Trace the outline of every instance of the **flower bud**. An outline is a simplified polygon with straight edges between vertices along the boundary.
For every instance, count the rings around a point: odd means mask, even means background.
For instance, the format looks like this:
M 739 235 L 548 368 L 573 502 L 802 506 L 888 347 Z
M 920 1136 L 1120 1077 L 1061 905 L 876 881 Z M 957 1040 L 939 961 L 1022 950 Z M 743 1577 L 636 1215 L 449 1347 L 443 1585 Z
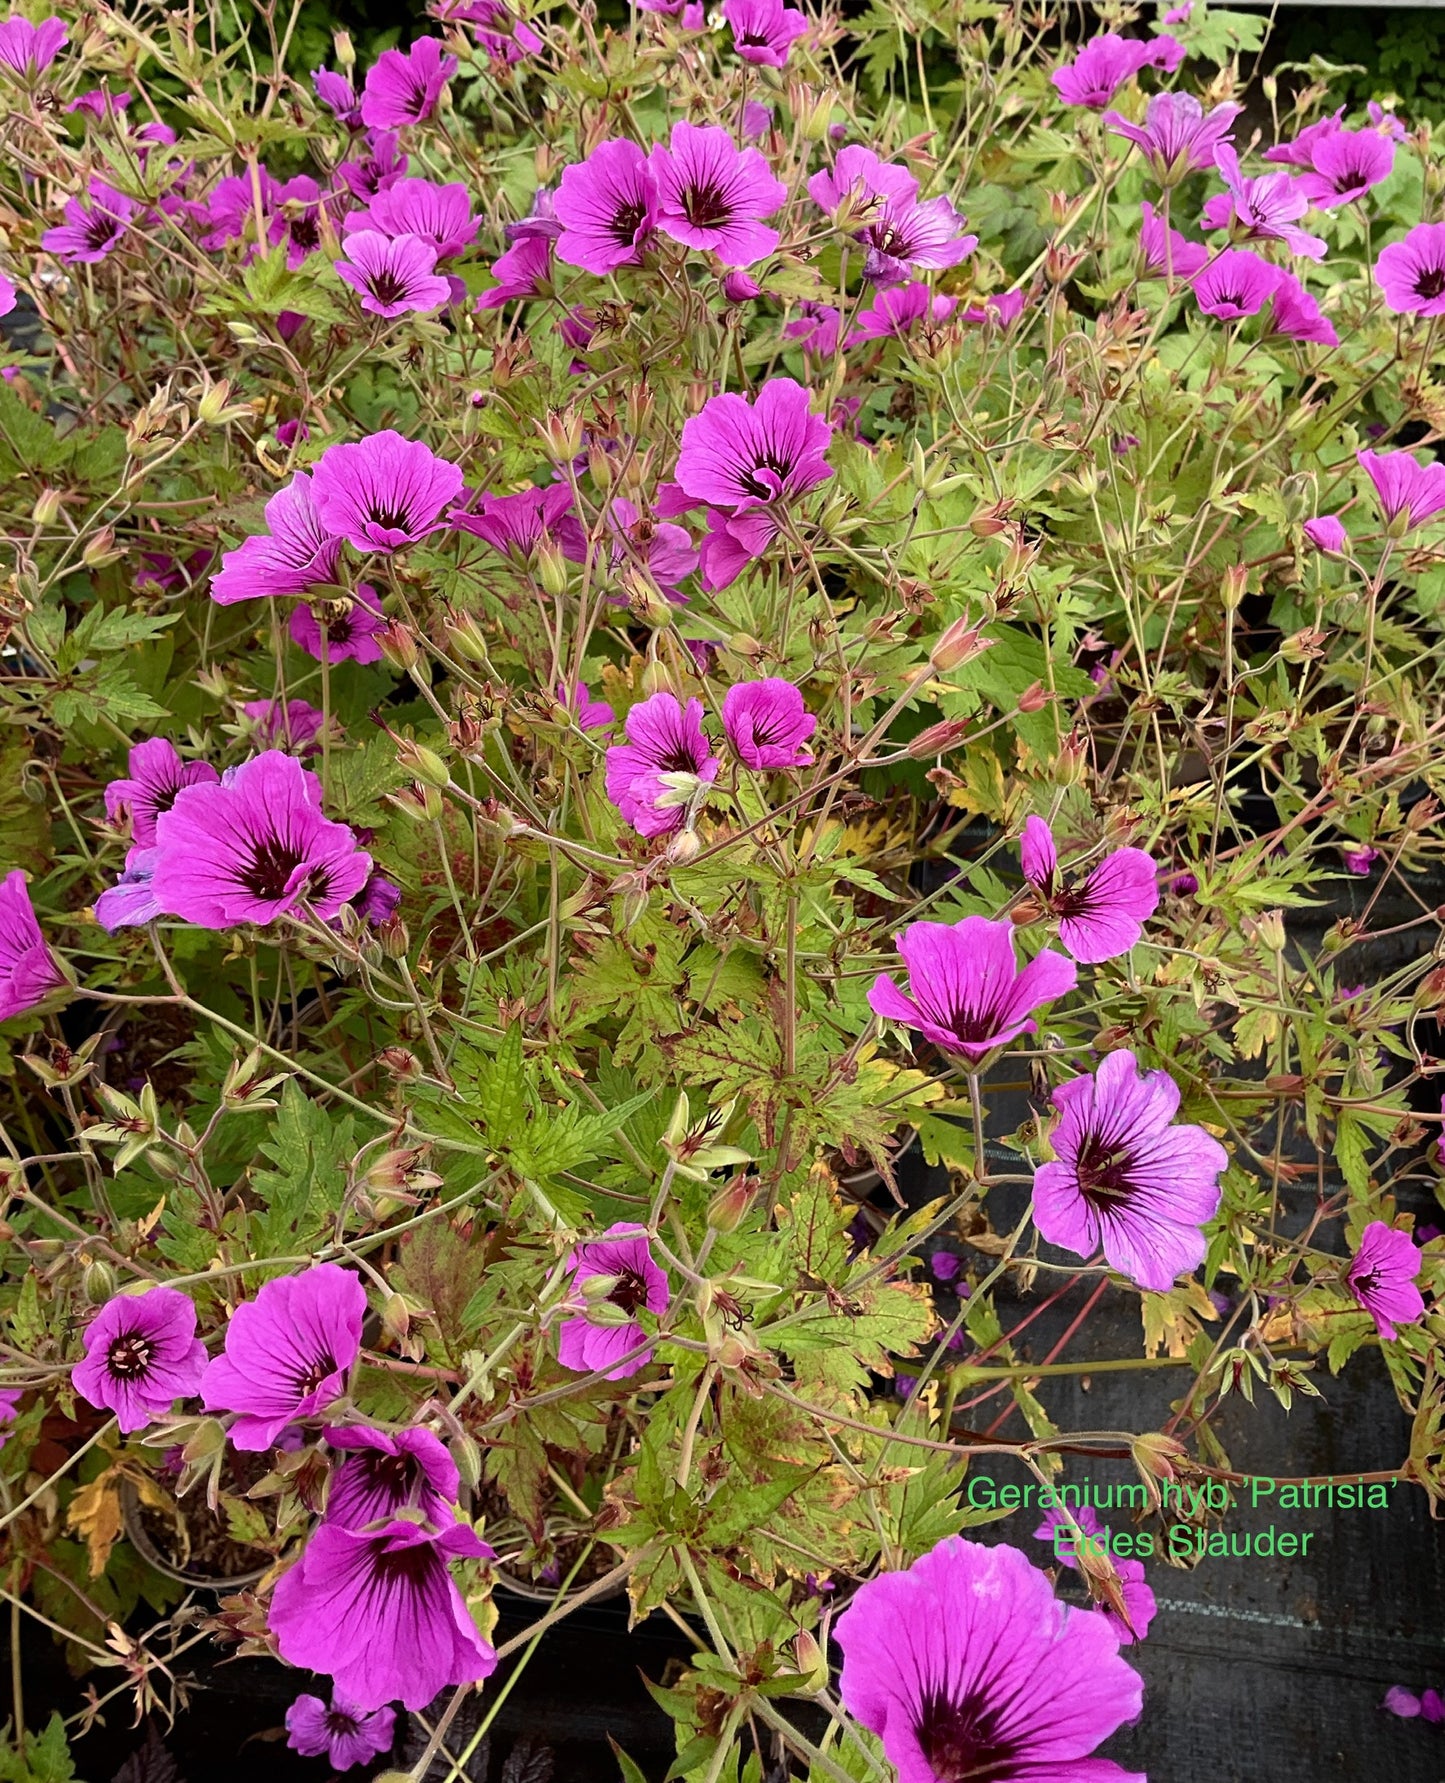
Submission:
M 382 1049 L 377 1056 L 377 1062 L 391 1075 L 401 1081 L 414 1081 L 421 1078 L 423 1071 L 419 1059 L 408 1049 L 395 1044 Z
M 803 1695 L 816 1694 L 827 1688 L 829 1681 L 829 1669 L 826 1658 L 815 1636 L 807 1630 L 800 1630 L 791 1642 L 793 1664 L 801 1677 L 796 1694 Z
M 911 759 L 922 760 L 944 754 L 957 747 L 964 739 L 969 728 L 969 721 L 962 719 L 942 720 L 927 728 L 912 739 L 907 746 L 906 753 Z
M 1052 696 L 1043 688 L 1042 684 L 1036 681 L 1023 691 L 1018 700 L 1018 710 L 1022 713 L 1035 713 L 1044 709 L 1049 703 Z
M 351 37 L 346 30 L 338 30 L 333 33 L 333 44 L 336 61 L 343 70 L 350 70 L 356 63 L 356 52 Z
M 105 1260 L 95 1259 L 86 1264 L 82 1277 L 82 1291 L 87 1302 L 92 1305 L 102 1305 L 115 1295 L 117 1288 L 117 1277 L 114 1268 Z
M 402 739 L 398 745 L 396 758 L 399 766 L 429 787 L 444 791 L 450 784 L 450 772 L 444 760 L 432 749 L 411 739 Z
M 88 568 L 98 569 L 119 561 L 123 553 L 115 547 L 115 533 L 113 527 L 105 526 L 87 541 L 81 553 L 82 561 Z
M 48 486 L 38 496 L 32 508 L 32 521 L 37 527 L 44 528 L 48 527 L 56 521 L 62 510 L 62 497 L 60 491 Z
M 933 648 L 929 658 L 931 666 L 941 673 L 947 673 L 978 655 L 991 646 L 993 640 L 982 637 L 977 626 L 964 617 L 959 617 L 948 626 Z
M 440 821 L 444 811 L 444 802 L 439 788 L 414 781 L 386 795 L 388 801 L 413 821 L 433 823 Z
M 394 668 L 404 673 L 416 666 L 420 655 L 415 635 L 405 626 L 396 620 L 390 620 L 372 634 L 386 661 Z
M 1282 954 L 1286 945 L 1286 935 L 1282 910 L 1275 909 L 1263 913 L 1257 918 L 1256 929 L 1259 940 L 1270 951 L 1277 954 Z
M 453 1437 L 447 1448 L 462 1480 L 469 1490 L 476 1491 L 480 1484 L 482 1472 L 482 1450 L 480 1444 L 465 1431 Z
M 1082 784 L 1087 775 L 1088 765 L 1086 744 L 1073 732 L 1063 741 L 1052 765 L 1052 776 L 1055 786 L 1066 787 Z
M 562 410 L 551 410 L 538 425 L 550 457 L 557 463 L 569 462 L 579 456 L 583 449 L 583 429 L 580 414 L 570 407 Z
M 556 599 L 566 594 L 569 578 L 567 561 L 559 547 L 551 541 L 543 541 L 536 549 L 537 577 L 546 593 Z
M 708 1206 L 706 1217 L 708 1227 L 722 1234 L 729 1234 L 739 1227 L 754 1201 L 758 1185 L 757 1178 L 750 1176 L 739 1176 L 726 1183 L 713 1197 Z
M 696 859 L 701 850 L 701 841 L 694 829 L 686 828 L 677 832 L 670 841 L 665 851 L 665 858 L 671 865 L 685 865 Z
M 587 1304 L 584 1316 L 588 1323 L 601 1328 L 620 1329 L 634 1324 L 633 1315 L 624 1308 L 609 1301 L 603 1300 Z
M 1234 564 L 1227 567 L 1223 573 L 1220 592 L 1222 603 L 1228 612 L 1237 610 L 1246 592 L 1247 578 L 1247 568 L 1241 564 Z
M 394 913 L 377 926 L 376 933 L 383 955 L 387 958 L 395 960 L 407 957 L 410 945 L 408 926 Z

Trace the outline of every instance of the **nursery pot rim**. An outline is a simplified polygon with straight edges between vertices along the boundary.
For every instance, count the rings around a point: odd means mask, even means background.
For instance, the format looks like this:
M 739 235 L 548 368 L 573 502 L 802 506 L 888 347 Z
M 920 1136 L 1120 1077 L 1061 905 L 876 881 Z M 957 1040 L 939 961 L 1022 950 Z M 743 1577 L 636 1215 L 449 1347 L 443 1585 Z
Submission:
M 128 1539 L 150 1566 L 166 1577 L 192 1588 L 222 1592 L 242 1589 L 257 1582 L 266 1575 L 269 1563 L 248 1571 L 224 1577 L 196 1571 L 186 1571 L 176 1565 L 163 1554 L 145 1529 L 140 1515 L 141 1500 L 132 1482 L 124 1479 L 119 1483 L 122 1521 Z

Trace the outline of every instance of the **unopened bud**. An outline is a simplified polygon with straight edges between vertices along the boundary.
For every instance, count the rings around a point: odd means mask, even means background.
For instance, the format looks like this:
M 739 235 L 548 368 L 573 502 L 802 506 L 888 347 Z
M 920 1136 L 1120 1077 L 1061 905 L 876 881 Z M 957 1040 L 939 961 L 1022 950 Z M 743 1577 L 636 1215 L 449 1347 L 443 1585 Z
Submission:
M 701 841 L 694 829 L 686 828 L 677 832 L 669 842 L 665 851 L 665 859 L 672 865 L 685 865 L 696 859 L 701 850 Z
M 548 451 L 554 462 L 565 463 L 577 458 L 583 450 L 583 429 L 580 415 L 575 409 L 550 410 L 538 426 Z
M 56 521 L 62 511 L 62 498 L 59 490 L 47 486 L 38 496 L 32 508 L 32 520 L 35 525 L 42 528 L 48 527 Z
M 387 800 L 412 821 L 432 823 L 439 822 L 445 810 L 441 790 L 416 780 L 386 795 Z
M 797 1695 L 812 1695 L 826 1689 L 829 1682 L 829 1669 L 826 1658 L 815 1636 L 810 1631 L 802 1630 L 797 1633 L 792 1642 L 792 1659 L 800 1678 Z
M 536 548 L 536 563 L 538 580 L 546 593 L 556 600 L 566 593 L 569 579 L 567 561 L 559 547 L 551 541 L 544 541 Z
M 489 659 L 486 641 L 475 616 L 449 608 L 443 622 L 448 643 L 455 654 L 466 660 L 486 664 Z
M 395 960 L 407 957 L 410 946 L 408 928 L 400 917 L 394 913 L 376 926 L 376 936 L 383 954 L 387 958 Z
M 81 553 L 83 563 L 93 570 L 118 562 L 123 553 L 115 548 L 115 533 L 112 527 L 106 526 L 88 540 Z
M 423 1069 L 416 1055 L 404 1047 L 393 1045 L 382 1049 L 377 1057 L 377 1063 L 392 1076 L 401 1081 L 417 1081 L 423 1074 Z
M 411 1309 L 404 1295 L 394 1292 L 386 1297 L 382 1310 L 382 1326 L 384 1333 L 398 1343 L 406 1339 L 410 1331 L 411 1319 Z
M 482 1450 L 480 1444 L 465 1431 L 453 1438 L 447 1447 L 462 1480 L 471 1491 L 476 1491 L 480 1484 L 482 1473 Z
M 707 1225 L 722 1234 L 730 1234 L 739 1227 L 753 1203 L 758 1185 L 757 1179 L 751 1176 L 739 1176 L 726 1183 L 713 1197 L 708 1206 L 706 1215 Z
M 1088 762 L 1086 746 L 1076 734 L 1072 733 L 1062 743 L 1052 765 L 1052 779 L 1057 786 L 1067 787 L 1081 784 L 1087 775 Z
M 631 1325 L 635 1322 L 632 1314 L 623 1307 L 606 1300 L 591 1302 L 587 1305 L 584 1316 L 588 1323 L 597 1327 L 607 1329 L 620 1329 Z
M 938 722 L 921 732 L 909 742 L 906 753 L 911 759 L 922 760 L 942 755 L 957 747 L 966 737 L 969 727 L 968 721 L 963 719 L 953 719 Z
M 1022 713 L 1033 713 L 1043 710 L 1049 703 L 1052 696 L 1045 690 L 1041 683 L 1035 681 L 1019 696 L 1017 709 Z
M 451 776 L 446 762 L 432 749 L 411 739 L 402 739 L 398 745 L 396 759 L 401 768 L 429 787 L 444 790 L 450 785 Z
M 356 64 L 356 52 L 351 37 L 346 30 L 338 30 L 333 33 L 333 44 L 336 61 L 343 70 L 348 70 Z
M 409 671 L 418 663 L 420 654 L 414 633 L 398 621 L 391 620 L 371 634 L 386 661 L 394 668 L 404 673 Z
M 1231 612 L 1237 610 L 1245 595 L 1247 582 L 1247 568 L 1241 564 L 1232 564 L 1224 570 L 1221 580 L 1220 597 L 1225 609 Z
M 993 641 L 982 636 L 977 626 L 964 616 L 949 625 L 934 646 L 929 659 L 932 667 L 941 673 L 947 673 L 988 649 Z
M 87 1302 L 92 1305 L 103 1305 L 116 1294 L 117 1278 L 114 1268 L 105 1260 L 95 1259 L 86 1264 L 82 1277 L 82 1291 Z
M 1280 909 L 1263 912 L 1257 919 L 1256 930 L 1261 943 L 1271 952 L 1278 954 L 1283 953 L 1286 943 L 1286 937 L 1283 914 Z

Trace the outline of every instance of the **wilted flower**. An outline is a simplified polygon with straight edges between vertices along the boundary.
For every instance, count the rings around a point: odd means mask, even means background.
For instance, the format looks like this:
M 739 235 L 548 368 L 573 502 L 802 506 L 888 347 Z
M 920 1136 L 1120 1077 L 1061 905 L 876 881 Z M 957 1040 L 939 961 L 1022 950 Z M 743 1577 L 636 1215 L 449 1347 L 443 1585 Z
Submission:
M 359 293 L 362 310 L 388 319 L 410 312 L 434 310 L 450 300 L 452 290 L 446 278 L 436 275 L 437 252 L 431 243 L 411 234 L 392 238 L 375 231 L 363 230 L 346 235 L 345 258 L 336 261 L 336 274 Z
M 724 0 L 722 15 L 732 31 L 734 49 L 742 60 L 758 65 L 780 68 L 786 64 L 792 43 L 808 30 L 808 20 L 803 12 L 783 4 L 783 0 Z
M 268 532 L 247 538 L 239 548 L 224 555 L 221 568 L 211 580 L 211 596 L 218 604 L 229 605 L 242 600 L 281 595 L 298 595 L 317 584 L 330 584 L 334 579 L 342 542 L 322 520 L 314 498 L 312 476 L 298 471 L 287 485 L 268 501 L 264 510 Z
M 332 1264 L 321 1264 L 294 1276 L 279 1277 L 264 1284 L 254 1300 L 238 1305 L 226 1328 L 224 1353 L 209 1362 L 201 1388 L 206 1410 L 238 1413 L 228 1437 L 238 1450 L 257 1451 L 271 1447 L 288 1425 L 319 1414 L 343 1389 L 346 1376 L 359 1351 L 367 1296 L 355 1275 Z
M 768 678 L 730 686 L 724 700 L 723 723 L 730 744 L 742 763 L 755 770 L 791 767 L 811 762 L 812 756 L 806 745 L 817 727 L 817 718 L 805 710 L 801 694 L 795 685 L 783 678 Z
M 362 583 L 357 586 L 347 602 L 327 602 L 325 629 L 314 607 L 307 604 L 298 605 L 291 614 L 288 630 L 294 643 L 313 657 L 333 663 L 348 659 L 363 664 L 379 661 L 382 653 L 375 636 L 385 625 L 379 596 L 372 586 Z
M 154 844 L 156 818 L 170 809 L 179 791 L 185 786 L 219 781 L 217 770 L 205 761 L 184 762 L 169 739 L 154 737 L 131 747 L 128 758 L 129 775 L 108 782 L 104 795 L 107 818 L 115 825 L 129 818 L 132 844 L 137 848 L 149 848 Z
M 229 771 L 219 783 L 192 785 L 179 790 L 170 809 L 158 815 L 152 890 L 161 910 L 201 927 L 220 929 L 244 922 L 269 923 L 304 902 L 321 918 L 330 917 L 365 884 L 373 865 L 347 825 L 327 820 L 321 812 L 319 785 L 292 755 L 271 749 Z
M 1424 1315 L 1424 1301 L 1416 1282 L 1420 1268 L 1420 1254 L 1410 1234 L 1375 1220 L 1365 1227 L 1345 1277 L 1346 1286 L 1360 1306 L 1370 1314 L 1380 1337 L 1390 1342 L 1397 1338 L 1397 1325 L 1414 1323 Z
M 168 1287 L 153 1287 L 138 1295 L 114 1295 L 88 1325 L 84 1334 L 85 1358 L 72 1369 L 72 1386 L 88 1403 L 114 1413 L 120 1430 L 128 1435 L 169 1410 L 176 1400 L 188 1398 L 198 1392 L 207 1362 L 204 1344 L 196 1337 L 196 1311 L 188 1296 Z
M 445 1687 L 484 1680 L 496 1667 L 496 1653 L 480 1635 L 449 1571 L 452 1559 L 494 1559 L 493 1551 L 465 1524 L 453 1523 L 438 1533 L 400 1518 L 373 1532 L 352 1532 L 328 1521 L 313 1530 L 300 1560 L 277 1581 L 268 1620 L 281 1657 L 291 1664 L 332 1676 L 336 1692 L 365 1712 L 399 1699 L 410 1710 L 424 1709 Z
M 1202 1229 L 1218 1210 L 1221 1193 L 1218 1178 L 1229 1162 L 1223 1147 L 1199 1126 L 1173 1124 L 1180 1100 L 1179 1089 L 1166 1070 L 1140 1073 L 1132 1051 L 1110 1052 L 1093 1076 L 1076 1077 L 1056 1087 L 1052 1099 L 1061 1116 L 1050 1138 L 1057 1161 L 1040 1165 L 1034 1176 L 1035 1224 L 1046 1241 L 1085 1258 L 1101 1247 L 1108 1263 L 1143 1288 L 1163 1293 L 1201 1261 L 1207 1248 Z
M 603 276 L 621 266 L 636 264 L 658 220 L 658 193 L 653 171 L 643 151 L 628 138 L 603 141 L 584 161 L 563 170 L 554 203 L 562 231 L 556 242 L 556 256 L 565 263 Z
M 1416 313 L 1426 316 L 1445 315 L 1445 223 L 1416 225 L 1401 241 L 1389 244 L 1382 250 L 1374 268 L 1374 275 L 1388 308 L 1397 313 Z
M 725 266 L 748 266 L 772 253 L 779 243 L 778 232 L 762 223 L 787 199 L 787 188 L 773 176 L 764 157 L 755 148 L 739 148 L 727 130 L 717 126 L 696 126 L 681 120 L 673 126 L 668 145 L 654 145 L 648 162 L 657 193 L 656 227 L 682 244 L 716 254 Z
M 867 994 L 870 1006 L 878 1015 L 916 1028 L 941 1049 L 975 1061 L 1024 1034 L 1037 1031 L 1031 1012 L 1074 988 L 1078 971 L 1072 960 L 1046 949 L 1019 971 L 1014 949 L 1012 924 L 970 915 L 954 925 L 916 921 L 897 937 L 897 946 L 908 974 L 909 994 L 904 994 L 886 974 L 880 974 Z
M 1146 1783 L 1142 1775 L 1088 1756 L 1122 1724 L 1137 1717 L 1142 1703 L 1142 1679 L 1119 1657 L 1117 1639 L 1105 1617 L 1064 1605 L 1056 1598 L 1047 1576 L 1011 1545 L 986 1546 L 954 1536 L 946 1539 L 906 1569 L 866 1580 L 833 1628 L 844 1658 L 839 1690 L 846 1710 L 879 1738 L 902 1783 L 1023 1783 L 1024 1778 L 1089 1779 L 1091 1783 Z
M 388 1705 L 367 1712 L 336 1692 L 329 1707 L 320 1698 L 307 1694 L 299 1695 L 286 1711 L 287 1746 L 304 1756 L 325 1756 L 335 1771 L 345 1771 L 389 1751 L 394 1739 L 395 1710 Z
M 666 1275 L 652 1260 L 645 1228 L 622 1222 L 611 1227 L 597 1239 L 580 1244 L 572 1254 L 574 1304 L 579 1296 L 589 1309 L 562 1322 L 559 1331 L 558 1359 L 563 1366 L 584 1372 L 602 1372 L 607 1379 L 626 1379 L 651 1361 L 650 1349 L 626 1362 L 622 1359 L 645 1342 L 646 1334 L 633 1315 L 641 1308 L 660 1316 L 667 1311 L 671 1299 Z M 615 1315 L 602 1322 L 595 1312 L 606 1307 Z M 598 1284 L 595 1294 L 587 1292 L 590 1283 Z
M 394 49 L 384 51 L 367 74 L 361 108 L 363 123 L 374 129 L 394 129 L 423 121 L 433 114 L 445 86 L 458 67 L 457 58 L 443 55 L 440 40 L 426 36 L 416 39 L 406 52 Z
M 1422 465 L 1410 452 L 1399 451 L 1383 454 L 1362 450 L 1355 455 L 1374 485 L 1383 516 L 1395 530 L 1409 531 L 1445 510 L 1445 462 L 1433 459 Z
M 699 700 L 691 698 L 684 709 L 674 694 L 662 691 L 630 708 L 623 723 L 627 742 L 611 745 L 606 754 L 606 794 L 622 816 L 639 834 L 649 838 L 670 832 L 681 824 L 693 787 L 716 779 L 718 764 L 702 726 L 702 708 Z
M 1343 857 L 1346 870 L 1353 875 L 1363 877 L 1368 875 L 1372 866 L 1380 857 L 1379 851 L 1372 847 L 1364 846 L 1354 849 L 1346 850 Z
M 1081 883 L 1059 873 L 1057 850 L 1048 823 L 1033 814 L 1025 821 L 1021 849 L 1022 874 L 1059 922 L 1059 938 L 1069 955 L 1083 963 L 1098 963 L 1127 953 L 1139 939 L 1144 921 L 1158 906 L 1157 867 L 1148 853 L 1133 847 L 1111 851 L 1091 869 Z
M 382 430 L 357 443 L 338 444 L 329 448 L 312 470 L 312 494 L 320 522 L 360 551 L 388 553 L 418 540 L 439 525 L 442 512 L 462 493 L 463 477 L 460 467 L 436 456 L 424 442 L 407 440 L 393 430 Z
M 0 1020 L 7 1020 L 31 1010 L 67 980 L 45 940 L 34 914 L 23 869 L 12 869 L 0 883 Z

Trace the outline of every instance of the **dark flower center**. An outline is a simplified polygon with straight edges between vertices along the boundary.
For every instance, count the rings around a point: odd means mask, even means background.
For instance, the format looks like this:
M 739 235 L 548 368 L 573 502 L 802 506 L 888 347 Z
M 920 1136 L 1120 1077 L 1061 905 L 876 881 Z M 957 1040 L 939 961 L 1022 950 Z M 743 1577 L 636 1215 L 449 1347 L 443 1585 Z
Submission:
M 384 269 L 371 275 L 369 285 L 371 293 L 376 300 L 388 304 L 403 301 L 407 294 L 406 281 L 392 269 Z
M 405 97 L 404 103 L 413 121 L 420 121 L 428 106 L 429 96 L 427 83 L 424 75 L 412 74 L 409 84 L 409 90 Z
M 367 518 L 377 526 L 391 530 L 408 531 L 410 526 L 410 517 L 404 506 L 377 506 L 368 509 Z
M 770 43 L 770 37 L 768 33 L 761 31 L 746 31 L 739 41 L 741 45 L 751 47 L 767 47 Z
M 253 844 L 251 860 L 239 877 L 247 890 L 259 899 L 276 900 L 284 895 L 291 875 L 304 858 L 295 848 L 274 835 L 256 840 Z
M 1136 1186 L 1131 1175 L 1131 1156 L 1127 1147 L 1116 1145 L 1110 1146 L 1099 1136 L 1090 1136 L 1079 1151 L 1076 1164 L 1076 1175 L 1080 1191 L 1088 1202 L 1099 1212 L 1107 1212 L 1128 1199 Z
M 150 1367 L 154 1356 L 154 1345 L 150 1340 L 136 1333 L 129 1333 L 112 1341 L 107 1354 L 107 1366 L 112 1377 L 125 1381 L 134 1380 L 146 1374 Z
M 88 250 L 93 251 L 103 249 L 118 237 L 121 232 L 122 226 L 119 220 L 104 212 L 97 211 L 88 218 L 84 230 L 84 239 Z
M 348 1737 L 357 1734 L 359 1725 L 356 1719 L 332 1707 L 326 1714 L 325 1722 L 328 1733 L 334 1737 Z
M 289 235 L 292 243 L 308 253 L 320 245 L 320 230 L 318 218 L 314 212 L 291 218 L 289 225 Z
M 635 202 L 620 204 L 614 212 L 609 225 L 609 232 L 619 245 L 632 246 L 646 214 L 646 204 Z
M 1354 1277 L 1352 1285 L 1357 1295 L 1363 1298 L 1367 1298 L 1378 1291 L 1380 1284 L 1380 1274 L 1378 1268 L 1373 1268 L 1368 1271 Z
M 298 1397 L 307 1397 L 316 1391 L 325 1380 L 337 1372 L 337 1364 L 329 1354 L 323 1354 L 307 1368 L 295 1375 L 293 1385 Z
M 1434 299 L 1445 293 L 1445 266 L 1438 266 L 1423 270 L 1415 281 L 1415 294 L 1427 299 Z
M 1368 175 L 1360 169 L 1342 171 L 1336 178 L 1334 188 L 1336 192 L 1341 194 L 1364 188 L 1368 185 Z
M 620 1271 L 617 1285 L 608 1296 L 609 1301 L 630 1315 L 646 1304 L 647 1290 L 645 1280 L 640 1272 L 630 1267 L 625 1267 Z
M 999 1741 L 990 1724 L 992 1719 L 985 1705 L 974 1702 L 957 1703 L 935 1692 L 924 1699 L 915 1730 L 922 1752 L 939 1783 L 1000 1783 L 1013 1773 L 1014 1752 L 1010 1744 Z
M 697 762 L 692 750 L 686 744 L 678 743 L 668 750 L 660 759 L 657 771 L 661 773 L 670 772 L 696 772 Z
M 889 258 L 908 259 L 911 247 L 909 239 L 892 221 L 884 220 L 871 226 L 864 234 L 878 254 Z
M 376 1551 L 376 1566 L 378 1584 L 383 1589 L 409 1588 L 418 1593 L 427 1592 L 435 1583 L 439 1572 L 443 1571 L 443 1564 L 429 1543 L 420 1543 L 391 1551 Z
M 744 471 L 740 478 L 741 486 L 749 496 L 759 500 L 767 501 L 773 499 L 776 493 L 775 487 L 766 483 L 752 471 Z M 766 469 L 772 471 L 780 483 L 786 482 L 794 467 L 775 453 L 763 453 L 756 459 L 755 470 Z
M 688 221 L 696 227 L 718 227 L 731 219 L 734 210 L 722 188 L 715 182 L 707 182 L 699 185 L 687 187 L 683 193 L 682 206 Z

